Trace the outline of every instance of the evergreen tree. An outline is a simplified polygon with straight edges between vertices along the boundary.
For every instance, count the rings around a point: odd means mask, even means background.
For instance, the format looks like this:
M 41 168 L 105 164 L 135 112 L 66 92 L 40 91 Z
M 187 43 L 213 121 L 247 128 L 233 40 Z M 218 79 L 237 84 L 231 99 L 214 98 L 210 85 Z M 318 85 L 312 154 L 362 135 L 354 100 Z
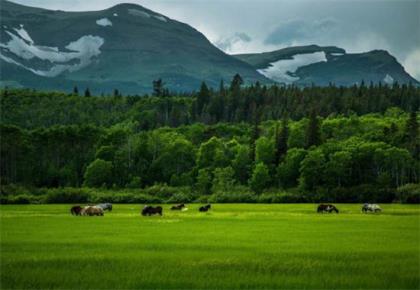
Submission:
M 288 144 L 287 146 L 289 132 L 288 123 L 288 118 L 289 117 L 285 116 L 282 121 L 282 127 L 280 132 L 278 132 L 278 124 L 276 128 L 276 133 L 275 162 L 275 166 L 277 167 L 284 156 L 287 152 L 288 148 Z
M 79 94 L 78 87 L 76 86 L 74 86 L 73 91 L 73 95 L 74 95 L 78 96 Z
M 259 137 L 259 125 L 258 116 L 256 116 L 255 119 L 250 138 L 250 159 L 252 163 L 254 163 L 256 158 L 256 142 Z
M 414 158 L 418 160 L 420 159 L 420 150 L 419 129 L 419 124 L 417 120 L 417 114 L 418 113 L 413 110 L 412 110 L 406 123 L 405 128 L 405 132 L 404 137 L 406 141 L 407 145 L 408 148 Z
M 121 96 L 120 93 L 118 89 L 114 89 L 113 94 L 114 97 L 118 97 Z
M 230 88 L 231 91 L 239 91 L 242 84 L 243 84 L 243 80 L 241 76 L 239 74 L 235 74 L 235 75 L 232 80 Z
M 87 97 L 91 97 L 91 93 L 89 89 L 90 88 L 86 88 L 85 93 L 84 91 L 84 96 Z
M 200 90 L 197 96 L 197 112 L 200 116 L 202 114 L 204 106 L 208 104 L 210 99 L 210 92 L 205 82 L 203 81 L 201 84 Z
M 317 114 L 315 109 L 313 109 L 310 114 L 308 128 L 307 126 L 306 137 L 306 148 L 310 148 L 312 146 L 316 146 L 321 144 L 320 127 L 320 126 Z
M 164 94 L 164 84 L 162 80 L 163 79 L 153 80 L 153 95 L 159 97 L 163 96 Z

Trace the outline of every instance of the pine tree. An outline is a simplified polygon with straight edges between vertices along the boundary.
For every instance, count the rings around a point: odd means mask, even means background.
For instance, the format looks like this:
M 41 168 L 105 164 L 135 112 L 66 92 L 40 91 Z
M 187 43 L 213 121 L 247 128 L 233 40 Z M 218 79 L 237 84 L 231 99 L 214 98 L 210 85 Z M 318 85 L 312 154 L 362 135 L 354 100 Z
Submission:
M 287 145 L 289 133 L 288 123 L 288 119 L 287 115 L 283 118 L 282 123 L 282 127 L 280 133 L 278 130 L 278 126 L 277 124 L 276 133 L 276 142 L 275 163 L 276 168 L 279 164 L 281 160 L 286 154 L 288 149 L 288 145 Z
M 405 130 L 404 138 L 405 138 L 407 145 L 407 146 L 414 158 L 418 160 L 420 156 L 419 131 L 419 125 L 417 119 L 417 115 L 416 111 L 412 110 L 410 113 L 409 118 L 406 123 Z
M 205 82 L 203 81 L 201 85 L 200 90 L 197 96 L 197 113 L 201 116 L 204 106 L 208 104 L 210 99 L 210 92 Z
M 84 91 L 84 96 L 87 97 L 91 97 L 91 93 L 89 89 L 90 88 L 86 88 L 85 93 Z
M 79 94 L 78 87 L 76 86 L 74 86 L 73 91 L 73 95 L 74 95 L 78 96 Z
M 118 97 L 121 96 L 121 95 L 118 89 L 114 89 L 113 94 L 114 97 Z
M 159 97 L 164 95 L 164 90 L 165 92 L 164 85 L 164 84 L 162 80 L 163 79 L 153 80 L 153 95 Z
M 313 109 L 310 114 L 308 128 L 307 126 L 306 137 L 306 148 L 310 148 L 312 146 L 316 146 L 321 144 L 320 127 L 318 117 L 315 109 Z
M 256 140 L 258 139 L 259 135 L 259 121 L 258 116 L 256 116 L 254 122 L 254 126 L 253 126 L 250 138 L 250 159 L 253 164 L 255 162 L 256 148 Z

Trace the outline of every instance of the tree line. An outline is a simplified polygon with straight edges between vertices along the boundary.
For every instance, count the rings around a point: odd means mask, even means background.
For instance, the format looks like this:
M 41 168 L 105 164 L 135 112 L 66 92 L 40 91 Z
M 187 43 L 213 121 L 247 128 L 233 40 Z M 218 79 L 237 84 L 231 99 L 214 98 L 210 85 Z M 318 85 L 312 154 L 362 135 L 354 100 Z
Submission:
M 279 120 L 286 116 L 295 121 L 309 116 L 312 111 L 322 117 L 337 115 L 362 115 L 370 113 L 384 113 L 388 108 L 397 107 L 407 112 L 419 110 L 420 102 L 420 88 L 412 85 L 394 83 L 393 85 L 372 84 L 366 85 L 362 82 L 359 86 L 345 87 L 330 86 L 326 87 L 315 86 L 302 88 L 294 86 L 266 86 L 258 83 L 244 87 L 240 76 L 236 75 L 228 86 L 221 81 L 219 90 L 210 89 L 203 81 L 199 91 L 190 93 L 171 93 L 166 89 L 162 80 L 155 81 L 152 95 L 136 96 L 124 96 L 118 89 L 110 96 L 92 96 L 87 88 L 84 93 L 79 95 L 79 90 L 76 86 L 71 94 L 56 92 L 42 92 L 25 89 L 1 89 L 0 94 L 0 104 L 2 109 L 1 124 L 8 124 L 30 129 L 60 125 L 91 125 L 109 127 L 124 122 L 134 122 L 137 131 L 154 129 L 165 126 L 175 127 L 193 124 L 198 122 L 208 125 L 216 124 L 220 122 L 238 123 L 242 122 L 251 123 L 269 120 Z
M 30 187 L 42 187 L 145 188 L 158 184 L 165 184 L 175 187 L 186 187 L 199 196 L 251 193 L 257 195 L 286 190 L 298 196 L 322 196 L 324 200 L 341 201 L 393 201 L 396 189 L 410 183 L 419 183 L 420 161 L 418 114 L 414 111 L 406 112 L 400 108 L 393 107 L 386 110 L 383 114 L 375 113 L 360 116 L 353 114 L 348 116 L 333 114 L 327 117 L 320 116 L 316 108 L 312 108 L 304 118 L 294 119 L 285 114 L 279 119 L 267 120 L 259 114 L 249 122 L 205 124 L 197 122 L 190 124 L 152 129 L 140 129 L 137 122 L 129 119 L 107 127 L 94 124 L 56 125 L 34 128 L 26 128 L 1 122 L 1 181 L 3 185 L 18 184 Z M 194 98 L 188 103 L 192 106 L 198 103 L 198 99 Z M 159 100 L 168 97 L 153 97 Z

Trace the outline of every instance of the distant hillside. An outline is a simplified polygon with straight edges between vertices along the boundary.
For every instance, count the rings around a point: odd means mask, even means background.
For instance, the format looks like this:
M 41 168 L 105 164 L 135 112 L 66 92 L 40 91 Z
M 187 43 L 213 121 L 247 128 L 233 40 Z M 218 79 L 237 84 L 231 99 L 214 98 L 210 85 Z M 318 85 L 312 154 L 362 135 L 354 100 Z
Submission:
M 238 59 L 246 62 L 253 66 L 258 72 L 275 81 L 283 83 L 302 85 L 327 85 L 331 83 L 348 86 L 348 85 L 359 84 L 362 80 L 366 82 L 383 83 L 391 84 L 395 82 L 419 84 L 416 80 L 407 73 L 402 65 L 391 55 L 386 51 L 380 50 L 376 50 L 364 53 L 350 54 L 346 53 L 344 49 L 336 47 L 322 47 L 314 45 L 309 46 L 291 47 L 264 53 L 233 55 Z
M 108 92 L 118 87 L 123 93 L 138 93 L 150 91 L 153 80 L 162 78 L 169 89 L 180 91 L 190 91 L 198 88 L 201 81 L 205 81 L 211 86 L 217 86 L 221 79 L 229 80 L 238 72 L 246 82 L 269 82 L 266 78 L 254 70 L 250 65 L 222 52 L 210 43 L 203 34 L 186 24 L 176 21 L 138 5 L 130 4 L 121 4 L 102 11 L 78 12 L 54 11 L 29 7 L 2 0 L 0 4 L 1 28 L 0 58 L 2 69 L 1 84 L 7 85 L 49 89 L 69 90 L 75 85 L 82 87 L 90 87 L 95 93 Z

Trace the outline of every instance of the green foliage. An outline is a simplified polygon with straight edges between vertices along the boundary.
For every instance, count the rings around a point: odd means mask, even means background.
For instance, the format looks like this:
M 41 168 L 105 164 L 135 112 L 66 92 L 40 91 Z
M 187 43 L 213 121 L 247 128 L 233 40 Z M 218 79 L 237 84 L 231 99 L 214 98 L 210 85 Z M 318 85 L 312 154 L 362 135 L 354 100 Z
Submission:
M 268 166 L 272 165 L 274 161 L 274 157 L 275 149 L 273 140 L 266 137 L 260 137 L 256 142 L 256 157 L 255 162 L 257 163 L 261 162 L 267 166 Z
M 420 202 L 420 184 L 407 184 L 398 188 L 397 193 L 398 191 L 398 200 L 403 203 L 410 203 L 419 204 Z
M 112 178 L 112 163 L 108 161 L 105 161 L 101 159 L 96 159 L 90 164 L 89 164 L 87 168 L 84 176 L 85 180 L 85 185 L 91 187 L 99 187 L 103 185 L 103 184 L 107 184 L 109 185 Z
M 210 194 L 210 192 L 212 184 L 212 177 L 210 171 L 207 169 L 200 169 L 198 172 L 197 180 L 196 185 L 197 191 L 201 194 L 205 194 L 203 195 Z
M 298 182 L 298 179 L 300 175 L 300 165 L 302 161 L 305 157 L 307 153 L 305 149 L 293 148 L 288 150 L 287 154 L 284 161 L 280 164 L 277 170 L 279 185 L 285 188 L 297 186 Z
M 232 189 L 235 181 L 234 178 L 234 170 L 229 166 L 230 167 L 220 168 L 216 168 L 213 173 L 212 190 L 213 193 L 228 192 Z
M 87 192 L 83 189 L 73 188 L 57 188 L 53 189 L 50 189 L 46 195 L 45 200 L 46 203 L 84 203 L 88 202 L 89 198 L 89 196 Z
M 317 186 L 322 185 L 323 181 L 322 179 L 326 161 L 325 155 L 323 154 L 321 150 L 317 149 L 316 150 L 312 150 L 308 152 L 308 153 L 301 163 L 300 172 L 301 172 L 300 183 L 300 187 L 305 190 L 313 190 Z
M 253 190 L 257 193 L 261 193 L 268 186 L 270 182 L 270 178 L 269 171 L 267 167 L 264 163 L 260 162 L 255 167 L 252 174 L 249 184 L 252 189 Z
M 190 188 L 184 199 L 223 192 L 228 195 L 238 185 L 248 186 L 254 191 L 260 193 L 270 186 L 275 191 L 297 187 L 299 195 L 315 200 L 362 201 L 363 197 L 354 191 L 357 187 L 378 188 L 371 193 L 363 189 L 364 194 L 372 200 L 392 200 L 398 188 L 406 184 L 419 182 L 420 161 L 418 157 L 418 113 L 408 113 L 406 108 L 420 90 L 411 88 L 410 95 L 404 95 L 404 103 L 399 94 L 406 94 L 407 87 L 384 87 L 362 88 L 371 92 L 365 98 L 383 98 L 388 105 L 380 108 L 370 102 L 368 111 L 363 109 L 364 100 L 352 98 L 353 88 L 312 88 L 266 87 L 260 85 L 241 87 L 238 77 L 229 89 L 222 87 L 218 92 L 203 86 L 201 92 L 190 96 L 170 95 L 138 98 L 134 96 L 96 97 L 85 98 L 80 96 L 22 90 L 1 91 L 2 118 L 0 126 L 1 142 L 0 150 L 2 197 L 6 201 L 17 195 L 35 195 L 38 188 L 91 187 L 112 187 L 115 192 L 126 189 L 139 190 L 147 196 L 155 196 L 164 201 L 172 198 L 180 187 Z M 329 93 L 341 97 L 341 107 L 328 116 L 330 108 L 325 102 Z M 4 188 L 15 183 L 32 189 L 7 195 Z M 203 112 L 194 117 L 192 107 L 200 94 Z M 215 99 L 224 104 L 221 111 L 210 113 Z M 153 191 L 168 185 L 171 190 L 164 190 L 166 196 Z M 120 200 L 135 200 L 131 191 Z M 359 115 L 368 112 L 386 112 Z M 312 96 L 318 96 L 316 103 Z M 387 93 L 394 97 L 388 99 Z M 67 111 L 60 111 L 63 106 Z M 315 106 L 319 115 L 315 114 Z M 305 149 L 311 143 L 312 147 Z

